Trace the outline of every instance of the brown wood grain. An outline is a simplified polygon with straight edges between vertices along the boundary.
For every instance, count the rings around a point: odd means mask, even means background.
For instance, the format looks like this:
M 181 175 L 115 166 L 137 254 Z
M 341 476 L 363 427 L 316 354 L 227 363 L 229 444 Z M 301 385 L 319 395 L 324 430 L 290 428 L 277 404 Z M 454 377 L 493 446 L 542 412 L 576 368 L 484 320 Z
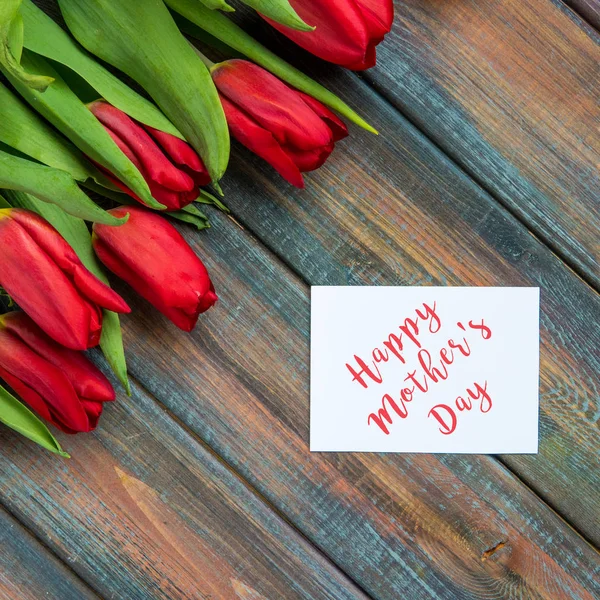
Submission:
M 600 36 L 585 28 L 559 0 L 468 0 L 457 2 L 434 0 L 408 0 L 395 2 L 397 15 L 392 33 L 380 47 L 378 67 L 365 73 L 365 78 L 415 123 L 448 154 L 514 212 L 534 231 L 596 284 L 600 285 L 600 170 Z M 588 15 L 598 14 L 598 2 L 587 3 Z
M 147 600 L 156 598 L 181 599 L 269 600 L 275 598 L 316 598 L 364 600 L 365 596 L 333 566 L 269 508 L 201 444 L 174 422 L 156 403 L 135 385 L 132 399 L 123 398 L 106 409 L 101 429 L 94 434 L 60 438 L 73 457 L 66 461 L 44 452 L 9 430 L 1 429 L 0 500 L 30 529 L 103 597 Z M 39 591 L 36 600 L 66 587 L 73 577 L 43 579 L 41 570 L 50 568 L 40 561 L 39 572 L 28 562 L 18 563 L 5 555 L 0 561 L 7 571 L 0 579 L 0 591 L 11 582 L 17 593 L 10 599 L 31 597 L 30 590 Z M 13 550 L 26 558 L 32 551 L 16 536 L 6 541 L 0 554 Z M 87 598 L 85 590 L 77 597 L 76 592 L 82 587 L 74 585 L 72 592 L 65 591 L 60 599 Z M 4 530 L 1 535 L 8 537 L 11 531 Z
M 576 11 L 593 26 L 598 30 L 600 30 L 600 0 L 565 0 L 565 3 Z
M 43 598 L 50 600 L 98 600 L 98 596 L 58 559 L 43 546 L 10 515 L 4 510 L 0 508 L 0 600 L 39 600 Z M 3 447 L 4 452 L 8 449 Z
M 462 172 L 356 77 L 322 68 L 325 81 L 363 111 L 385 133 L 378 139 L 356 131 L 323 170 L 309 177 L 309 189 L 302 193 L 288 189 L 264 164 L 238 150 L 224 186 L 237 218 L 302 276 L 297 279 L 238 226 L 215 216 L 216 228 L 207 235 L 187 234 L 210 266 L 222 300 L 191 337 L 177 332 L 145 304 L 129 298 L 140 312 L 124 321 L 132 370 L 165 405 L 244 476 L 318 546 L 375 597 L 471 598 L 496 597 L 592 598 L 598 595 L 598 554 L 498 462 L 490 457 L 341 455 L 308 454 L 308 282 L 347 284 L 481 284 L 542 285 L 542 444 L 540 457 L 505 457 L 520 476 L 590 538 L 598 540 L 598 363 L 597 296 Z M 83 490 L 84 511 L 47 496 L 46 489 L 62 479 L 39 468 L 15 493 L 5 486 L 1 497 L 23 521 L 55 544 L 65 558 L 72 538 L 101 562 L 94 569 L 78 556 L 77 573 L 129 593 L 157 595 L 174 592 L 173 581 L 189 590 L 188 544 L 172 543 L 167 534 L 193 522 L 197 534 L 207 523 L 187 491 L 205 489 L 186 475 L 196 462 L 188 457 L 182 474 L 172 456 L 181 456 L 181 441 L 155 416 L 130 448 L 123 440 L 151 410 L 151 403 L 143 411 L 106 420 L 97 440 L 111 452 L 100 452 L 95 442 L 76 441 L 83 458 L 66 490 Z M 248 559 L 259 575 L 265 571 L 264 531 L 240 540 L 229 511 L 207 543 L 205 569 L 211 569 L 220 534 L 230 540 L 228 558 L 243 544 L 258 543 Z M 171 500 L 174 485 L 181 495 L 161 530 L 157 493 Z M 404 65 L 395 64 L 395 81 L 420 82 Z M 25 502 L 32 492 L 44 509 L 40 514 Z M 500 180 L 508 184 L 507 164 L 499 161 Z M 268 588 L 280 594 L 286 577 L 282 577 Z M 17 464 L 13 484 L 22 479 L 23 461 Z M 146 541 L 143 552 L 127 535 Z M 440 102 L 435 111 L 452 120 Z M 505 194 L 517 195 L 521 179 Z M 99 509 L 96 494 L 109 506 Z M 133 410 L 128 402 L 114 410 Z M 167 447 L 169 459 L 157 460 Z M 222 496 L 236 503 L 230 490 Z M 230 573 L 219 563 L 216 573 Z
M 221 300 L 202 320 L 193 335 L 183 335 L 123 287 L 119 289 L 136 308 L 136 317 L 124 320 L 132 371 L 185 423 L 193 429 L 374 598 L 481 598 L 485 597 L 590 598 L 599 593 L 594 575 L 599 567 L 599 555 L 492 457 L 308 453 L 308 346 L 309 290 L 235 224 L 215 215 L 213 229 L 202 237 L 188 230 L 185 235 L 208 265 Z M 312 261 L 316 283 L 357 283 L 375 277 L 379 283 L 404 283 L 411 271 L 422 282 L 416 266 L 432 252 L 414 242 L 400 253 L 388 234 L 400 232 L 414 205 L 398 202 L 395 194 L 372 194 L 381 200 L 353 206 L 351 198 L 368 177 L 362 167 L 347 171 L 339 167 L 360 164 L 358 157 L 339 153 L 334 165 L 312 179 L 311 192 L 288 199 L 277 195 L 268 183 L 271 173 L 261 178 L 248 164 L 232 174 L 247 193 L 237 197 L 264 227 L 272 230 L 269 241 L 293 249 Z M 518 247 L 531 263 L 546 263 L 546 276 L 558 283 L 564 267 L 523 230 L 516 242 L 514 224 L 481 194 L 477 218 L 488 214 L 487 226 L 512 239 L 509 256 L 501 259 L 465 226 L 471 254 L 453 251 L 464 258 L 461 270 L 482 274 L 474 256 L 487 257 L 488 282 L 526 284 L 527 279 L 510 271 Z M 567 439 L 549 440 L 553 420 L 546 414 L 541 456 L 529 459 L 546 483 L 569 474 L 548 463 L 554 448 L 563 443 L 578 466 L 586 494 L 592 494 L 594 473 L 582 461 L 594 457 Z M 309 232 L 292 223 L 284 208 L 315 228 L 332 254 L 323 252 Z M 556 368 L 549 343 L 544 352 L 545 378 Z M 358 216 L 363 211 L 377 211 L 379 228 Z M 578 502 L 588 515 L 595 509 L 593 498 Z M 382 142 L 377 150 L 383 165 L 390 159 Z M 450 174 L 438 165 L 437 177 L 446 184 Z M 551 413 L 552 395 L 545 389 L 544 408 Z M 354 190 L 331 197 L 328 191 L 335 180 L 337 190 Z M 458 200 L 454 197 L 442 199 L 451 213 Z M 280 215 L 272 221 L 267 214 L 269 204 Z M 354 145 L 357 153 L 366 148 L 362 139 Z M 578 419 L 563 409 L 562 420 Z M 423 219 L 431 233 L 435 219 Z M 457 283 L 456 276 L 448 274 L 447 283 Z M 457 191 L 468 194 L 469 184 Z M 402 221 L 391 213 L 402 211 Z M 392 273 L 383 261 L 395 266 Z M 344 222 L 344 230 L 332 230 Z

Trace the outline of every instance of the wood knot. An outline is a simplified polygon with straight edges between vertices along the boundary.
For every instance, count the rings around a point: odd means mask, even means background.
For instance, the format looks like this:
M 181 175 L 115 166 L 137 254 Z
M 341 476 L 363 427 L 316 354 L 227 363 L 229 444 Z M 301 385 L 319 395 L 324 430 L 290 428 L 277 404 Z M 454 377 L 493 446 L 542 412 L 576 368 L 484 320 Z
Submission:
M 482 561 L 486 561 L 487 560 L 497 552 L 506 546 L 507 542 L 507 539 L 506 541 L 502 541 L 497 544 L 494 546 L 483 552 L 481 559 Z

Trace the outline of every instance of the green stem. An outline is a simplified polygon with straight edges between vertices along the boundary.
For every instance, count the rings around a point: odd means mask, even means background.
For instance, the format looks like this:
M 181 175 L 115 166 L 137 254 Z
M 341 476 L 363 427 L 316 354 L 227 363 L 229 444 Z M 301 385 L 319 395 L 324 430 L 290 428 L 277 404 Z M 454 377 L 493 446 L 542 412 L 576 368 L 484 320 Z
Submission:
M 378 132 L 337 96 L 280 58 L 255 40 L 242 29 L 218 11 L 209 10 L 196 0 L 165 0 L 166 4 L 174 11 L 186 18 L 199 28 L 205 31 L 271 72 L 297 89 L 312 96 L 343 115 L 356 124 L 370 132 L 377 134 Z M 186 32 L 195 38 L 194 27 L 185 27 Z

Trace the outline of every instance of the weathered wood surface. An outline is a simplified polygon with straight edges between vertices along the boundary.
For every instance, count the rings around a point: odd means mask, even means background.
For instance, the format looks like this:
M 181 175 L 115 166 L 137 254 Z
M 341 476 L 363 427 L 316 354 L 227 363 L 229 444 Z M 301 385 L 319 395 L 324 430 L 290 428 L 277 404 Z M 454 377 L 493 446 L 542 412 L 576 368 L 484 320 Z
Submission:
M 378 66 L 363 76 L 446 152 L 514 212 L 547 242 L 596 284 L 600 284 L 600 170 L 600 37 L 580 23 L 559 0 L 467 0 L 455 3 L 435 0 L 405 0 L 396 2 L 397 16 L 391 36 L 380 46 Z M 597 14 L 598 2 L 593 2 L 591 7 Z
M 157 397 L 286 515 L 290 520 L 373 597 L 384 598 L 592 598 L 599 593 L 599 555 L 497 461 L 489 457 L 308 453 L 308 368 L 309 288 L 228 219 L 214 216 L 214 228 L 202 237 L 188 230 L 187 238 L 208 266 L 221 299 L 219 304 L 205 315 L 193 335 L 183 335 L 123 288 L 119 288 L 136 307 L 136 317 L 123 319 L 131 369 Z M 419 257 L 429 254 L 418 242 L 412 245 L 419 252 L 413 259 L 394 254 L 396 242 L 388 242 L 388 233 L 358 218 L 359 209 L 350 207 L 344 190 L 364 187 L 365 170 L 358 157 L 339 153 L 331 168 L 314 178 L 306 197 L 286 200 L 272 193 L 273 187 L 250 166 L 236 160 L 228 190 L 264 225 L 256 230 L 274 229 L 267 241 L 298 250 L 312 264 L 309 276 L 321 282 L 356 283 L 373 278 L 382 283 L 405 283 L 406 260 L 419 282 Z M 503 261 L 473 233 L 465 232 L 475 255 L 485 256 L 500 278 L 509 279 L 513 253 L 531 253 L 530 261 L 555 262 L 559 275 L 563 267 L 525 232 L 514 234 L 514 225 L 481 193 L 475 219 L 489 213 L 489 221 L 479 231 L 498 223 L 504 234 L 514 236 Z M 378 212 L 380 225 L 400 229 L 393 212 L 417 210 L 373 189 L 381 204 L 363 202 L 361 210 Z M 320 227 L 318 235 L 330 254 L 306 230 L 302 240 L 298 226 L 284 211 L 285 206 Z M 584 492 L 591 497 L 591 477 L 571 440 L 563 440 L 581 471 Z M 345 205 L 344 220 L 353 232 L 333 229 L 336 212 Z M 368 168 L 376 171 L 390 159 L 383 140 L 375 163 Z M 555 476 L 543 469 L 547 457 L 532 459 L 550 487 Z M 569 499 L 590 514 L 594 500 L 580 500 L 575 493 Z M 545 349 L 545 376 L 552 378 L 552 353 Z M 450 217 L 455 198 L 439 198 L 448 207 L 439 217 Z M 473 186 L 464 181 L 456 192 L 472 198 Z M 460 269 L 480 269 L 474 259 L 466 256 Z M 335 180 L 339 193 L 334 200 L 326 192 Z M 439 181 L 453 177 L 438 164 Z M 270 220 L 268 206 L 281 213 L 277 220 Z M 356 153 L 365 148 L 366 140 L 355 140 Z M 424 223 L 435 231 L 435 219 L 426 217 Z M 522 276 L 512 275 L 512 283 L 527 283 Z M 361 255 L 364 246 L 371 245 L 374 254 Z M 547 268 L 546 276 L 558 284 L 560 280 Z M 547 438 L 543 443 L 543 454 L 551 454 Z M 545 437 L 553 424 L 545 416 Z M 358 160 L 358 168 L 350 172 L 344 169 Z M 552 398 L 547 394 L 543 402 L 548 411 Z M 243 174 L 259 178 L 253 185 Z M 457 276 L 447 273 L 447 282 L 455 281 Z M 562 420 L 572 418 L 563 410 Z M 344 264 L 334 262 L 345 255 Z M 393 265 L 393 273 L 382 262 Z
M 172 411 L 283 512 L 302 531 L 374 597 L 447 598 L 517 597 L 592 598 L 600 595 L 598 554 L 496 460 L 488 457 L 343 455 L 308 454 L 308 291 L 305 284 L 227 220 L 218 216 L 209 235 L 187 234 L 207 260 L 222 299 L 192 337 L 176 331 L 141 301 L 134 304 L 145 311 L 125 320 L 127 344 L 133 372 Z M 597 296 L 356 77 L 327 69 L 329 85 L 366 110 L 369 118 L 386 133 L 379 140 L 355 131 L 323 171 L 309 177 L 308 192 L 292 192 L 262 163 L 238 150 L 225 184 L 235 215 L 310 283 L 539 284 L 543 287 L 542 439 L 541 456 L 504 458 L 511 467 L 590 539 L 600 540 L 598 485 L 598 363 Z M 17 441 L 16 464 L 2 458 L 12 477 L 0 483 L 0 500 L 64 559 L 73 558 L 74 570 L 107 596 L 155 597 L 170 593 L 183 598 L 201 572 L 205 593 L 228 598 L 219 585 L 234 573 L 258 573 L 235 591 L 243 597 L 277 597 L 298 576 L 301 596 L 330 597 L 340 587 L 348 594 L 357 593 L 299 539 L 300 550 L 284 553 L 294 531 L 264 533 L 266 522 L 284 526 L 262 505 L 253 512 L 254 495 L 242 502 L 232 481 L 223 488 L 198 456 L 205 456 L 153 402 L 139 395 L 110 409 L 99 433 L 70 443 L 77 460 L 64 466 Z M 420 80 L 401 63 L 396 63 L 397 79 Z M 383 46 L 381 64 L 407 49 Z M 310 569 L 324 576 L 306 583 Z M 285 554 L 275 558 L 264 541 Z M 240 535 L 237 521 L 246 523 Z
M 342 599 L 362 600 L 365 596 L 303 538 L 279 517 L 219 460 L 166 414 L 160 406 L 135 385 L 132 399 L 124 397 L 106 409 L 101 429 L 93 435 L 60 438 L 74 457 L 67 461 L 56 458 L 7 430 L 0 431 L 1 455 L 0 501 L 104 598 L 149 600 L 156 598 L 185 599 L 270 600 L 275 598 Z M 12 542 L 30 563 L 9 565 L 10 557 L 4 557 L 0 564 L 7 567 L 6 579 L 18 582 L 28 567 L 30 582 L 24 581 L 19 591 L 26 599 L 28 590 L 60 591 L 74 579 L 68 575 L 53 577 L 48 565 L 31 566 L 31 550 L 15 536 Z M 72 594 L 64 593 L 60 600 L 71 598 L 80 587 L 74 585 Z M 49 576 L 46 582 L 39 573 L 43 566 Z M 11 549 L 8 538 L 3 545 L 2 553 Z M 78 598 L 87 598 L 84 590 Z M 0 591 L 4 582 L 0 574 Z
M 355 79 L 341 75 L 334 82 L 355 105 L 365 107 L 368 118 L 388 133 L 378 139 L 357 131 L 322 170 L 312 176 L 305 192 L 293 192 L 272 180 L 271 172 L 261 176 L 262 165 L 246 153 L 233 162 L 227 188 L 229 203 L 240 220 L 280 255 L 311 284 L 539 285 L 542 290 L 541 338 L 541 455 L 504 458 L 535 489 L 594 542 L 600 542 L 599 444 L 600 334 L 600 298 L 593 291 L 407 123 L 393 109 Z
M 600 30 L 600 0 L 565 0 L 566 4 L 567 4 L 576 11 L 593 26 L 598 30 Z
M 98 600 L 96 594 L 81 581 L 67 566 L 54 556 L 45 548 L 10 515 L 0 508 L 0 600 L 39 600 L 43 598 L 50 600 Z

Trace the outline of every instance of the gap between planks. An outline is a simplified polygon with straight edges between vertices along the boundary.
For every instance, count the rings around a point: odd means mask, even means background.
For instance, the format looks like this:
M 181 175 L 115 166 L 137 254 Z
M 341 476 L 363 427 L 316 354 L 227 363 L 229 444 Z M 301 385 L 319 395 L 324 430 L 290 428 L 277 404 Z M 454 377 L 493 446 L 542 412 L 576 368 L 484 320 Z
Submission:
M 497 195 L 479 176 L 460 161 L 451 151 L 447 150 L 429 136 L 415 121 L 393 102 L 389 95 L 378 85 L 368 78 L 368 73 L 363 77 L 355 75 L 357 80 L 368 87 L 403 118 L 411 126 L 446 158 L 457 170 L 474 183 L 489 196 L 507 213 L 515 220 L 526 228 L 528 232 L 562 262 L 574 275 L 580 279 L 597 294 L 600 294 L 600 289 L 593 280 L 591 275 L 578 267 L 573 261 L 563 254 L 559 245 L 555 244 L 538 228 L 528 223 L 526 213 L 520 215 L 518 210 L 512 208 Z
M 99 600 L 106 600 L 92 584 L 81 576 L 73 567 L 69 562 L 65 560 L 54 551 L 44 540 L 40 538 L 36 531 L 34 530 L 21 519 L 11 511 L 9 507 L 3 503 L 0 503 L 0 508 L 22 528 L 26 535 L 29 535 L 42 549 L 48 553 L 51 558 L 57 561 L 84 587 L 89 591 L 90 596 L 96 597 Z
M 542 495 L 528 482 L 520 476 L 498 455 L 488 455 L 499 464 L 518 482 L 552 512 L 556 515 L 586 543 L 600 555 L 600 548 L 575 526 L 549 501 Z M 245 479 L 224 459 L 219 455 L 188 427 L 148 390 L 138 379 L 134 379 L 143 389 L 151 397 L 178 423 L 213 454 L 231 471 L 271 508 L 303 536 L 306 537 L 300 530 L 267 499 Z M 246 232 L 248 232 L 270 253 L 293 275 L 305 286 L 310 287 L 310 285 L 300 272 L 292 265 L 271 245 L 256 236 L 240 216 L 236 216 L 233 221 Z M 550 252 L 555 255 L 574 275 L 582 280 L 596 295 L 600 296 L 600 292 L 583 279 L 578 272 L 562 261 L 561 257 L 549 248 Z M 525 224 L 519 221 L 541 244 L 542 242 Z M 308 542 L 323 554 L 322 550 L 307 538 Z M 337 564 L 326 552 L 325 556 L 339 568 Z M 504 205 L 500 203 L 500 210 L 505 209 Z M 350 580 L 354 580 L 346 574 Z M 486 555 L 484 551 L 482 558 Z M 389 103 L 386 97 L 385 101 Z M 421 131 L 417 130 L 423 135 Z
M 568 7 L 593 29 L 598 32 L 600 32 L 600 0 L 562 0 Z
M 338 572 L 363 594 L 366 600 L 374 600 L 355 579 L 347 573 L 328 555 L 309 538 L 282 512 L 265 496 L 237 471 L 230 463 L 214 450 L 212 446 L 203 439 L 183 421 L 150 390 L 135 376 L 129 375 L 129 379 L 142 390 L 147 397 L 152 401 L 179 427 L 196 443 L 206 451 L 208 455 L 220 464 L 252 494 L 258 498 L 265 506 L 269 510 L 290 527 L 299 538 L 331 565 L 332 569 Z M 233 219 L 241 228 L 245 230 L 237 220 Z

